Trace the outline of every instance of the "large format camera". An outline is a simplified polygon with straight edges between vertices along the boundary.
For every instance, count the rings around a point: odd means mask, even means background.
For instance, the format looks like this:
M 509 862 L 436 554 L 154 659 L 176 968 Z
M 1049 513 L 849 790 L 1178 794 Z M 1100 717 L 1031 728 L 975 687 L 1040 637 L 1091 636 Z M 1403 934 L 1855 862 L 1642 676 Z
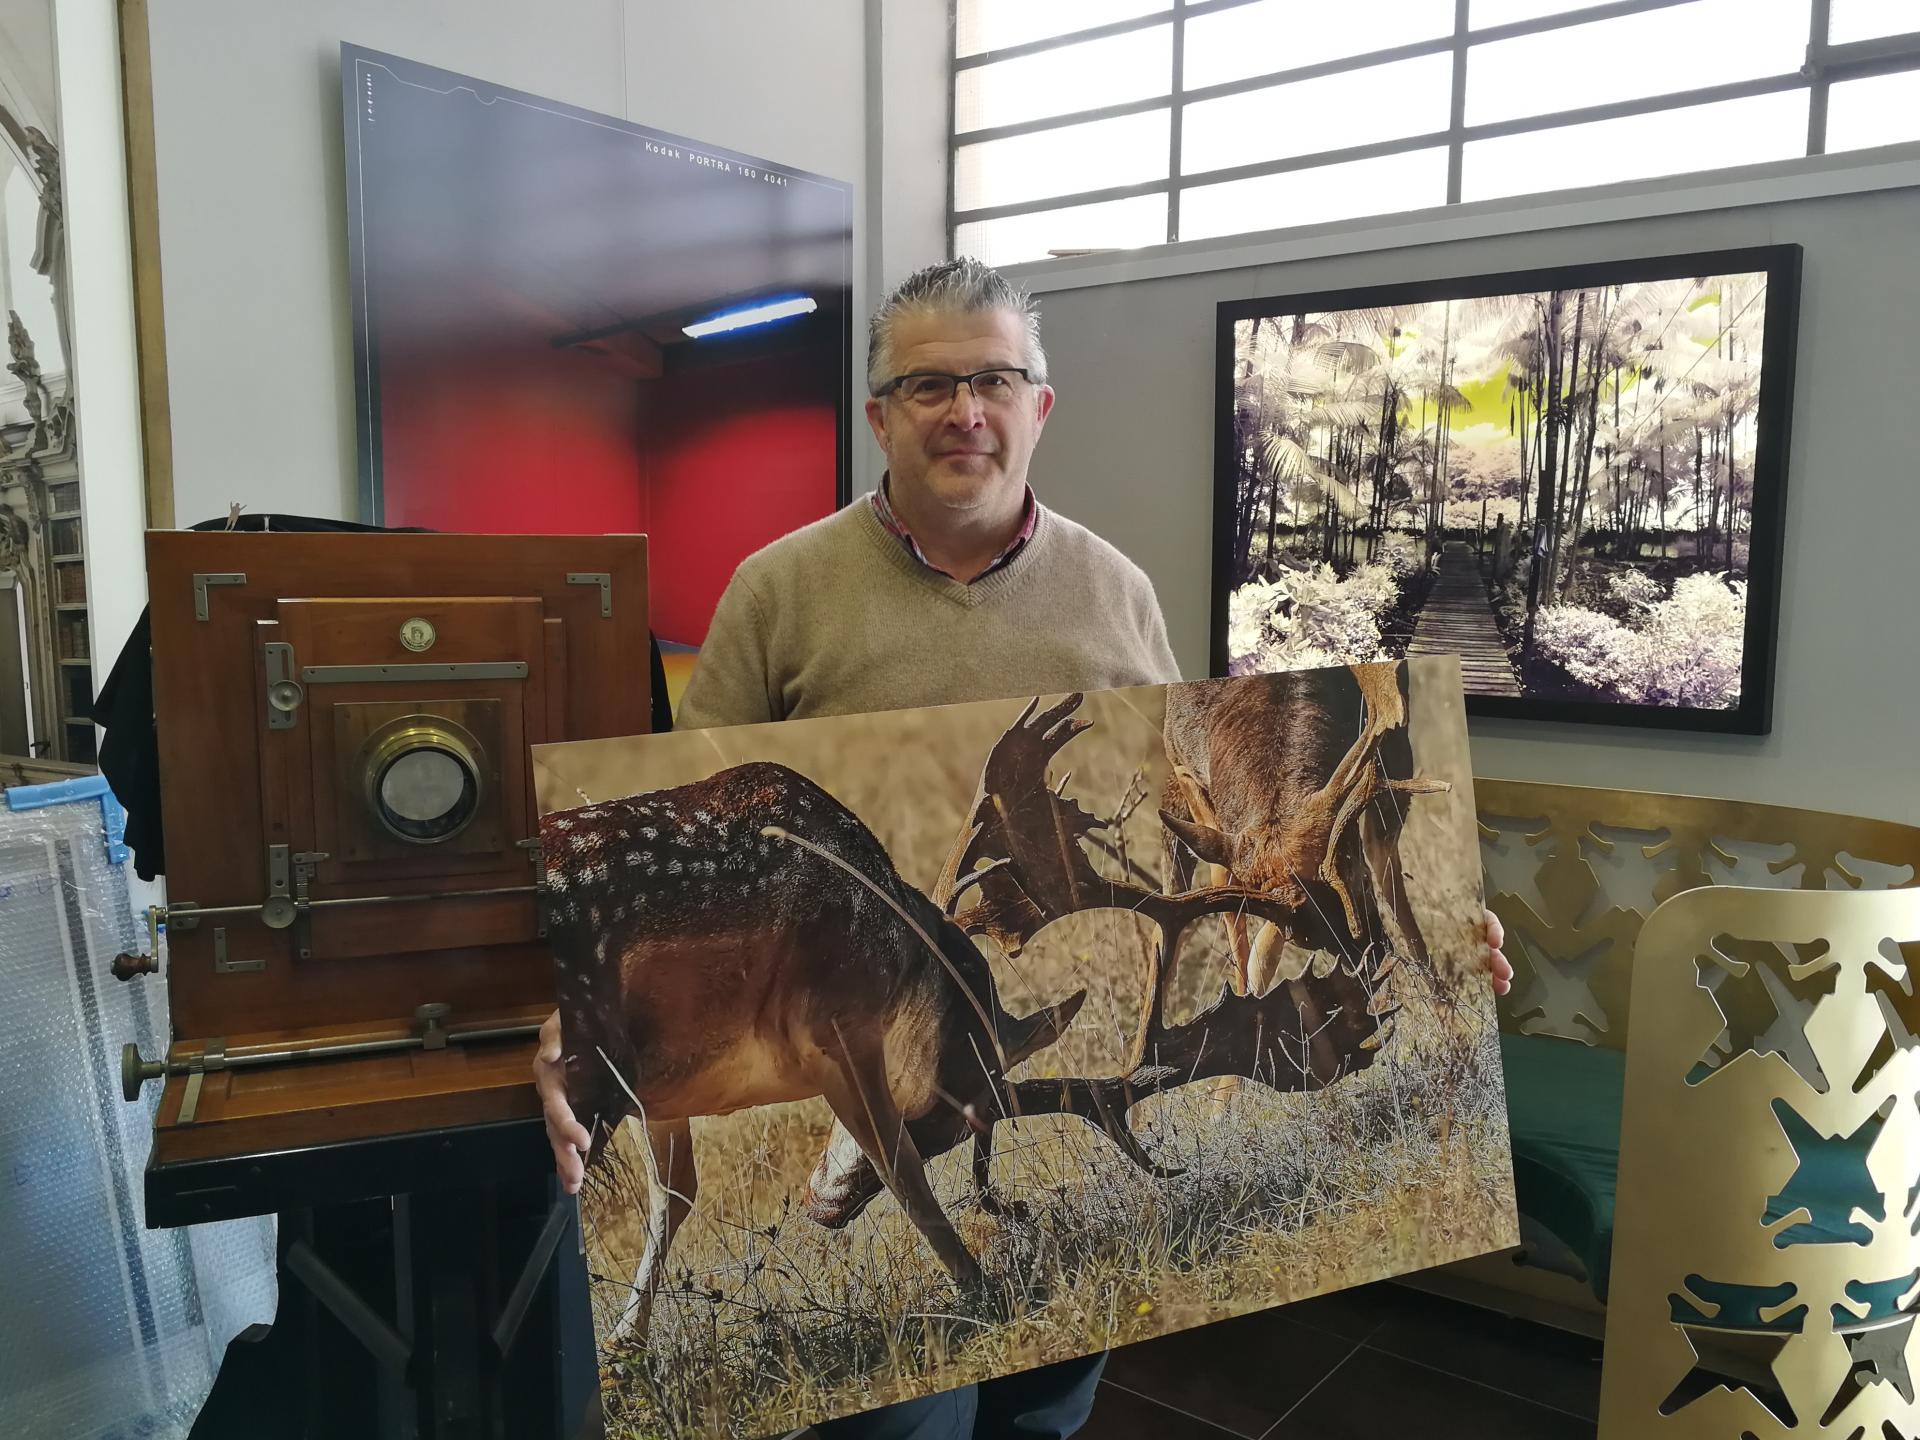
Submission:
M 519 1118 L 536 1112 L 528 1069 L 534 1030 L 553 1002 L 538 901 L 543 869 L 528 747 L 537 743 L 638 733 L 649 727 L 645 538 L 154 532 L 148 546 L 155 698 L 169 899 L 152 913 L 155 942 L 164 930 L 171 1040 L 163 1056 L 126 1055 L 126 1092 L 164 1076 L 152 1167 Z

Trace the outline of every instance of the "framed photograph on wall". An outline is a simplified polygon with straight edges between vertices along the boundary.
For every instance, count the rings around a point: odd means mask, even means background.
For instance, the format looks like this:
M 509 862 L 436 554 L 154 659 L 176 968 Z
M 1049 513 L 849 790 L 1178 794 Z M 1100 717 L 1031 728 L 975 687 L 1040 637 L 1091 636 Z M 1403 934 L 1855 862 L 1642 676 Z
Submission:
M 353 313 L 360 518 L 373 524 L 494 533 L 647 533 L 650 538 L 650 610 L 676 696 L 733 569 L 747 554 L 834 510 L 849 497 L 852 408 L 852 185 L 388 54 L 342 45 L 346 213 Z
M 1469 714 L 1756 734 L 1769 731 L 1801 250 L 1789 245 L 1572 266 L 1221 303 L 1218 309 L 1212 627 L 1212 672 L 1223 676 L 1450 652 L 1462 657 Z

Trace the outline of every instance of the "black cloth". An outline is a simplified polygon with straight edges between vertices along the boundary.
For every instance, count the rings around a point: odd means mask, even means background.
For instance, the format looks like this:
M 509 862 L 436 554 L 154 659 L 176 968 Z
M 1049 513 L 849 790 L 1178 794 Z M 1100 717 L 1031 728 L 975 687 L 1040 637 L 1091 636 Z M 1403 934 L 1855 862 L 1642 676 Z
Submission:
M 95 699 L 88 716 L 105 731 L 98 753 L 99 770 L 127 813 L 125 840 L 132 853 L 135 872 L 149 882 L 166 871 L 163 828 L 162 832 L 158 740 L 153 707 L 150 611 L 144 609 Z M 293 515 L 242 515 L 230 526 L 227 518 L 202 522 L 189 528 L 199 531 L 234 529 L 241 532 L 425 533 L 414 527 L 403 532 L 388 532 L 383 527 Z M 672 729 L 663 664 L 657 641 L 650 635 L 652 727 L 656 733 Z

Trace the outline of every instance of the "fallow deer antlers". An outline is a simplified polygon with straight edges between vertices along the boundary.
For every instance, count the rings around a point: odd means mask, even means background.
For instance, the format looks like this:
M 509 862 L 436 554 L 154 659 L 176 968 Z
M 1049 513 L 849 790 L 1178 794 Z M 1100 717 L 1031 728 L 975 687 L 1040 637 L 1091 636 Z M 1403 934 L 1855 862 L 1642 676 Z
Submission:
M 1163 1174 L 1141 1145 L 1126 1117 L 1139 1100 L 1207 1077 L 1244 1076 L 1281 1091 L 1313 1090 L 1371 1064 L 1389 1033 L 1393 1008 L 1381 983 L 1387 968 L 1371 951 L 1354 952 L 1356 923 L 1343 933 L 1331 918 L 1343 888 L 1323 875 L 1307 883 L 1308 904 L 1293 906 L 1260 892 L 1224 885 L 1171 896 L 1099 874 L 1084 846 L 1103 824 L 1065 795 L 1066 777 L 1054 785 L 1048 770 L 1054 756 L 1093 723 L 1074 717 L 1084 697 L 1076 692 L 1043 711 L 1034 699 L 991 749 L 966 827 L 947 858 L 932 898 L 966 933 L 987 936 L 1014 956 L 1048 923 L 1079 911 L 1121 908 L 1145 916 L 1159 929 L 1142 1016 L 1121 1076 L 1008 1082 L 1007 1114 L 1070 1113 L 1105 1131 L 1136 1164 Z M 1324 976 L 1308 971 L 1260 996 L 1233 993 L 1226 985 L 1210 1006 L 1183 1025 L 1166 1024 L 1164 987 L 1168 964 L 1188 927 L 1207 916 L 1253 915 L 1275 922 L 1303 945 L 1338 957 Z M 1346 768 L 1357 770 L 1349 796 L 1364 793 L 1373 749 L 1357 744 Z M 1341 806 L 1341 815 L 1357 814 L 1363 799 Z
M 1362 697 L 1365 719 L 1362 732 L 1320 792 L 1309 803 L 1334 808 L 1318 877 L 1339 896 L 1350 933 L 1359 933 L 1359 912 L 1336 863 L 1339 842 L 1347 829 L 1358 820 L 1365 807 L 1385 792 L 1413 794 L 1449 792 L 1451 785 L 1446 780 L 1389 777 L 1379 759 L 1380 743 L 1389 733 L 1406 725 L 1407 719 L 1395 665 L 1361 664 L 1349 667 Z

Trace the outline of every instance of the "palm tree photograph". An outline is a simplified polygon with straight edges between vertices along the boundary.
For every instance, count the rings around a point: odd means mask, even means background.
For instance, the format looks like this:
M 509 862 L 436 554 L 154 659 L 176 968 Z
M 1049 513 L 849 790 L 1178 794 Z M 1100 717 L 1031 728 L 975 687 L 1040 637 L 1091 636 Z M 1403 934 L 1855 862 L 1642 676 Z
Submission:
M 1433 654 L 1459 655 L 1472 712 L 1759 733 L 1767 728 L 1798 251 L 1796 246 L 1221 305 L 1213 614 L 1215 673 L 1242 675 Z

